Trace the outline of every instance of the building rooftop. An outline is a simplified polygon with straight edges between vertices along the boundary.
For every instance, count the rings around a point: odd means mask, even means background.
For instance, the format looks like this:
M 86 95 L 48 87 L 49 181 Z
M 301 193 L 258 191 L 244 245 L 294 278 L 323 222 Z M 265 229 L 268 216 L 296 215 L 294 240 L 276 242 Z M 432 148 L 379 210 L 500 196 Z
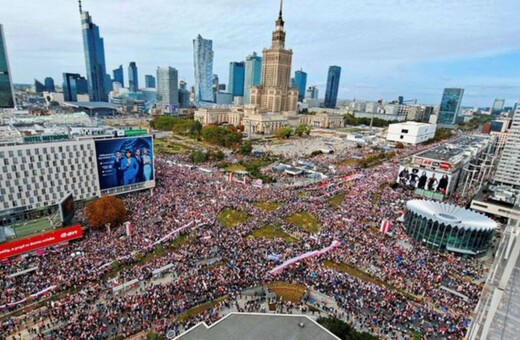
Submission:
M 443 161 L 448 161 L 452 163 L 457 163 L 465 157 L 474 154 L 486 146 L 489 142 L 490 138 L 486 136 L 467 135 L 459 138 L 453 141 L 425 151 L 416 154 L 414 157 L 420 157 Z
M 268 340 L 276 340 L 280 339 L 289 340 L 335 340 L 340 339 L 309 317 L 304 315 L 261 314 L 259 313 L 231 313 L 209 327 L 203 321 L 175 339 L 190 340 L 255 340 L 259 339 Z

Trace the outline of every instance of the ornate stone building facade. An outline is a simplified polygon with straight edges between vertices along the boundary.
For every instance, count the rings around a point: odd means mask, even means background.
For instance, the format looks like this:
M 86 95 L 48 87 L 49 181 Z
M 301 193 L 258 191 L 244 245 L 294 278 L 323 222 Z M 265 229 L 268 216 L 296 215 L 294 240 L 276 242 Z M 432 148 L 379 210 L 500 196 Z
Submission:
M 285 37 L 284 22 L 282 18 L 282 0 L 278 19 L 275 30 L 272 35 L 272 47 L 263 50 L 262 79 L 262 86 L 251 86 L 251 103 L 257 105 L 261 111 L 272 112 L 276 113 L 297 110 L 298 90 L 291 87 L 290 81 L 293 51 L 285 48 Z

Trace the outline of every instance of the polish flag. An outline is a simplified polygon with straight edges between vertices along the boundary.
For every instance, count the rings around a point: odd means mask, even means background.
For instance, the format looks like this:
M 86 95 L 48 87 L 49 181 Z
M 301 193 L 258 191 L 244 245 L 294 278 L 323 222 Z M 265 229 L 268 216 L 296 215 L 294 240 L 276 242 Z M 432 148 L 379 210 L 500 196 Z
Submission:
M 392 223 L 390 221 L 386 220 L 382 220 L 380 228 L 381 233 L 385 234 L 391 231 L 392 225 Z
M 125 221 L 125 229 L 127 237 L 130 237 L 133 231 L 133 228 L 131 222 L 127 221 L 126 223 Z

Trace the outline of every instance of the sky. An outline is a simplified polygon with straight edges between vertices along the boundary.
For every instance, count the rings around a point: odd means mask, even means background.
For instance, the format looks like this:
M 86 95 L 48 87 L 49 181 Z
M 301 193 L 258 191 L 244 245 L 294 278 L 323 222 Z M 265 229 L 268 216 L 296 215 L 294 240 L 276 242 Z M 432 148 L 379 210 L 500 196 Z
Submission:
M 444 87 L 465 87 L 463 106 L 491 106 L 495 97 L 505 98 L 507 107 L 520 99 L 520 0 L 284 0 L 284 15 L 286 34 L 286 47 L 293 50 L 292 72 L 301 69 L 308 73 L 307 85 L 318 85 L 320 98 L 324 97 L 328 66 L 335 65 L 342 66 L 339 99 L 393 100 L 402 95 L 407 100 L 417 99 L 420 103 L 439 105 Z M 157 66 L 173 66 L 179 71 L 179 78 L 193 84 L 193 40 L 198 34 L 213 40 L 214 58 L 214 73 L 218 74 L 221 83 L 228 83 L 230 61 L 241 61 L 254 51 L 259 53 L 271 44 L 271 36 L 279 8 L 279 0 L 83 0 L 83 10 L 89 11 L 104 38 L 107 72 L 123 64 L 126 83 L 128 62 L 135 61 L 139 69 L 139 83 L 144 86 L 144 74 L 155 74 Z M 41 80 L 50 75 L 60 85 L 63 71 L 86 74 L 78 3 L 74 0 L 0 0 L 0 21 L 3 25 L 14 83 L 32 83 L 35 78 Z

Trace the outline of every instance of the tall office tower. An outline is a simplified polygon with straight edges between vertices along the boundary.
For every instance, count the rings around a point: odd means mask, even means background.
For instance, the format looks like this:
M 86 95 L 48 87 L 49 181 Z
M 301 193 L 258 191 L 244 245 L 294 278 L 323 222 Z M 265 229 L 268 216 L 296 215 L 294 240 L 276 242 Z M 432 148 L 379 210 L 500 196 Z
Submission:
M 128 69 L 129 87 L 129 91 L 131 92 L 135 92 L 139 89 L 138 82 L 138 69 L 135 62 L 130 62 L 129 65 Z
M 296 71 L 294 79 L 295 79 L 295 84 L 297 88 L 299 93 L 298 95 L 298 99 L 300 102 L 304 100 L 305 95 L 307 80 L 307 73 L 300 69 L 301 70 Z
M 161 104 L 163 108 L 164 107 L 168 107 L 170 108 L 179 104 L 178 89 L 178 73 L 176 69 L 171 67 L 157 67 L 157 102 Z
M 46 90 L 46 91 L 51 92 L 55 92 L 55 86 L 54 79 L 51 77 L 46 77 L 44 81 L 45 86 Z
M 252 86 L 260 86 L 262 82 L 262 64 L 263 62 L 262 57 L 258 56 L 256 52 L 253 52 L 253 54 L 246 57 L 245 65 L 244 88 L 244 104 L 250 104 L 250 91 Z
M 500 115 L 504 109 L 505 103 L 505 99 L 501 98 L 496 98 L 491 109 L 491 115 Z
M 86 66 L 86 75 L 88 82 L 88 86 L 89 100 L 107 102 L 108 100 L 108 96 L 106 90 L 108 86 L 105 86 L 106 72 L 104 45 L 103 39 L 100 35 L 99 31 L 99 27 L 92 22 L 92 18 L 87 11 L 83 12 L 81 8 L 81 1 L 80 4 L 80 10 Z
M 108 74 L 106 74 L 105 77 L 105 81 L 104 81 L 106 88 L 105 90 L 107 94 L 112 91 L 112 85 L 113 81 L 110 75 Z
M 305 98 L 312 99 L 318 99 L 319 90 L 318 89 L 316 86 L 309 86 L 306 92 L 306 94 Z
M 244 91 L 245 69 L 245 62 L 230 62 L 229 71 L 229 76 L 228 89 L 231 94 L 235 97 L 244 97 Z
M 46 88 L 44 84 L 36 79 L 34 79 L 34 89 L 36 93 L 40 93 L 40 94 L 45 91 L 46 91 Z
M 78 95 L 77 86 L 77 81 L 80 77 L 80 75 L 79 74 L 67 73 L 63 73 L 63 86 L 62 84 L 63 89 L 64 101 L 69 102 L 76 102 L 77 100 L 77 93 Z
M 219 78 L 217 74 L 213 74 L 212 78 L 212 82 L 213 98 L 213 102 L 216 102 L 216 96 L 218 92 L 219 86 Z
M 464 93 L 464 89 L 460 88 L 445 88 L 443 94 L 440 106 L 438 118 L 437 123 L 444 125 L 454 125 L 456 121 L 457 116 L 459 112 L 462 99 Z
M 124 88 L 124 76 L 123 67 L 121 64 L 119 67 L 113 70 L 113 79 L 115 82 L 119 82 Z
M 179 84 L 179 89 L 178 93 L 179 99 L 179 104 L 181 108 L 186 108 L 190 107 L 190 97 L 191 93 L 190 92 L 187 88 L 187 83 L 183 80 L 181 80 Z
M 507 135 L 507 139 L 499 162 L 497 168 L 495 176 L 495 180 L 503 184 L 512 186 L 520 190 L 520 107 L 518 107 L 514 113 L 512 123 Z
M 9 65 L 8 60 L 5 38 L 3 30 L 3 27 L 0 23 L 0 108 L 14 108 L 15 104 L 14 93 Z
M 265 110 L 269 112 L 296 111 L 297 107 L 298 94 L 298 90 L 290 86 L 290 82 L 292 59 L 292 50 L 285 48 L 285 41 L 286 33 L 284 29 L 284 22 L 282 16 L 282 10 L 283 0 L 281 0 L 280 7 L 279 16 L 275 23 L 275 29 L 272 34 L 272 43 L 271 48 L 263 49 L 262 81 L 262 85 L 251 87 L 251 103 L 257 105 L 261 110 Z
M 213 83 L 213 60 L 214 54 L 212 48 L 212 40 L 205 39 L 199 34 L 196 39 L 193 40 L 194 54 L 195 100 L 197 103 L 202 102 L 214 102 Z
M 221 91 L 226 91 L 226 84 L 219 84 L 218 86 L 218 90 Z
M 148 88 L 155 88 L 156 86 L 156 78 L 154 76 L 150 75 L 145 75 L 145 87 Z
M 78 74 L 77 75 L 76 82 L 76 86 L 77 94 L 88 94 L 88 80 L 84 77 L 83 77 Z
M 336 108 L 339 86 L 341 71 L 341 67 L 337 66 L 330 66 L 329 68 L 326 89 L 324 105 L 327 108 Z

